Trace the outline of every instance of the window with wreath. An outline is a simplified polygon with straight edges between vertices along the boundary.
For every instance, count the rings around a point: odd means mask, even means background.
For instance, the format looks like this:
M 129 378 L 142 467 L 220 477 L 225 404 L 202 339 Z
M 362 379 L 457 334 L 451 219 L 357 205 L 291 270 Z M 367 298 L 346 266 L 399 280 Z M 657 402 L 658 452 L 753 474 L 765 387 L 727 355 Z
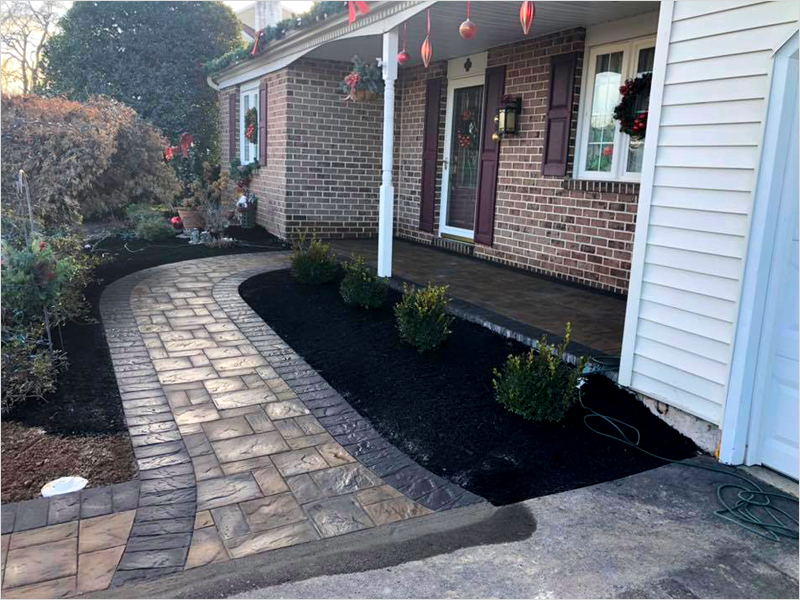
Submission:
M 578 178 L 620 181 L 639 181 L 642 165 L 643 145 L 649 100 L 649 83 L 652 72 L 655 50 L 655 39 L 651 37 L 629 42 L 610 44 L 588 49 L 586 64 L 588 71 L 581 104 L 582 110 L 579 131 L 575 173 Z M 625 117 L 621 127 L 619 117 L 623 108 Z
M 240 96 L 240 161 L 243 166 L 258 160 L 258 120 L 259 92 L 258 81 L 250 86 L 242 88 Z

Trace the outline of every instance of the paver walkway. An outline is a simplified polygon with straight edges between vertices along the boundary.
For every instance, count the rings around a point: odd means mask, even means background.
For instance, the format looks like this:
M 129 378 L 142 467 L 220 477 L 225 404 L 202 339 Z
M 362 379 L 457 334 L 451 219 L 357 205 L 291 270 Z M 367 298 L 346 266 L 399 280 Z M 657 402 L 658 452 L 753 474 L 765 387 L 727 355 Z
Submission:
M 288 267 L 288 253 L 268 253 L 195 260 L 142 271 L 114 283 L 102 294 L 101 311 L 141 480 L 64 496 L 3 506 L 2 567 L 4 597 L 60 597 L 150 579 L 205 565 L 425 515 L 431 512 L 476 503 L 482 499 L 426 471 L 388 443 L 246 305 L 237 292 L 242 281 L 261 272 Z

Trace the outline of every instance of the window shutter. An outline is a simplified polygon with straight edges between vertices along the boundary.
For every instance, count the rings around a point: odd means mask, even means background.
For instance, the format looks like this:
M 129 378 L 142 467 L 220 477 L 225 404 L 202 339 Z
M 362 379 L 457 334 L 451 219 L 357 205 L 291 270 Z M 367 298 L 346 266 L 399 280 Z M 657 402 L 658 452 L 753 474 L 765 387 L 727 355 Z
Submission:
M 478 192 L 475 219 L 475 230 L 474 239 L 477 244 L 492 245 L 495 210 L 500 146 L 500 141 L 493 140 L 492 136 L 496 131 L 494 120 L 499 104 L 504 93 L 505 81 L 505 65 L 487 68 L 486 72 L 483 99 L 484 110 L 483 115 L 482 135 L 477 186 Z
M 427 79 L 426 90 L 424 128 L 424 137 L 422 159 L 421 199 L 420 208 L 420 223 L 419 227 L 421 231 L 433 232 L 434 226 L 435 200 L 440 114 L 440 102 L 442 83 L 442 78 Z
M 268 87 L 266 79 L 260 81 L 259 92 L 259 107 L 258 112 L 259 116 L 258 127 L 259 163 L 264 166 L 267 161 L 267 131 L 268 109 Z
M 238 121 L 236 111 L 236 96 L 238 95 L 235 89 L 228 97 L 229 123 L 229 160 L 233 161 L 236 157 L 236 143 L 238 131 Z
M 543 160 L 543 175 L 560 176 L 566 176 L 573 104 L 574 80 L 578 54 L 573 52 L 552 57 L 550 79 Z

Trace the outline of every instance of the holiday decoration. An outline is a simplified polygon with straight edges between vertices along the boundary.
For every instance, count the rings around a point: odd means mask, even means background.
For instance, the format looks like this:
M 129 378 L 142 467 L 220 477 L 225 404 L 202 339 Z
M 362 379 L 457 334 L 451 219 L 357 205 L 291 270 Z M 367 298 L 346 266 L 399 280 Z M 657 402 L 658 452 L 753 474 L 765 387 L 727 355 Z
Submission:
M 465 148 L 477 148 L 478 142 L 478 135 L 480 127 L 476 117 L 479 116 L 468 108 L 461 113 L 459 121 L 456 128 L 457 132 L 457 139 L 460 147 Z
M 355 22 L 357 18 L 357 9 L 362 15 L 366 15 L 370 11 L 368 4 L 364 1 L 356 0 L 358 1 L 348 1 L 349 21 L 349 25 Z
M 425 67 L 428 68 L 432 58 L 433 49 L 432 44 L 430 40 L 430 25 L 431 27 L 430 8 L 427 11 L 427 32 L 426 37 L 421 47 L 421 56 Z
M 397 60 L 400 65 L 404 65 L 410 58 L 409 54 L 406 49 L 407 25 L 408 24 L 404 23 L 403 32 L 403 45 L 402 49 L 397 56 Z
M 383 93 L 384 87 L 384 81 L 382 76 L 382 72 L 375 62 L 366 63 L 357 56 L 354 56 L 352 62 L 353 66 L 351 71 L 340 84 L 340 89 L 343 93 L 347 94 L 346 98 L 358 102 L 370 100 L 374 100 L 379 94 Z
M 620 131 L 630 136 L 632 140 L 643 140 L 646 134 L 648 114 L 647 106 L 649 99 L 652 75 L 648 73 L 639 76 L 634 79 L 628 79 L 619 89 L 621 100 L 614 110 L 614 118 L 620 122 Z
M 459 33 L 463 39 L 469 40 L 475 37 L 477 31 L 477 27 L 474 22 L 470 18 L 470 1 L 467 1 L 467 17 L 465 21 L 461 23 L 459 29 Z
M 528 35 L 529 32 L 535 17 L 535 3 L 532 1 L 523 1 L 520 8 L 520 23 L 521 23 L 524 35 Z
M 176 216 L 171 218 L 170 222 L 172 225 L 174 229 L 178 230 L 183 228 L 183 224 L 181 218 L 178 216 Z
M 251 108 L 245 112 L 245 137 L 251 144 L 256 144 L 258 139 L 258 117 L 256 108 Z

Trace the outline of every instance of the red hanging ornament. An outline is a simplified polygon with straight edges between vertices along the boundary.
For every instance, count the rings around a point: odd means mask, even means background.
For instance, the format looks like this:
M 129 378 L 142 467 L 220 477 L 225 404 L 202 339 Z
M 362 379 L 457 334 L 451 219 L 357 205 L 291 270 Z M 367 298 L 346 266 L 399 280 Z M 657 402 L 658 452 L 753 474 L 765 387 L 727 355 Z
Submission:
M 530 29 L 535 17 L 535 2 L 528 0 L 522 2 L 520 9 L 520 23 L 521 23 L 524 35 L 528 35 Z
M 349 19 L 349 24 L 353 24 L 356 20 L 357 16 L 357 9 L 362 15 L 366 15 L 369 11 L 369 7 L 367 3 L 363 1 L 358 0 L 356 1 L 348 1 Z
M 470 1 L 467 1 L 467 19 L 463 22 L 461 24 L 459 28 L 459 33 L 463 39 L 470 40 L 475 37 L 477 31 L 477 27 L 474 22 L 470 18 Z
M 400 65 L 404 65 L 410 58 L 409 54 L 406 50 L 407 23 L 404 23 L 403 34 L 403 44 L 401 52 L 399 52 L 397 56 L 397 60 Z
M 427 11 L 427 34 L 425 39 L 421 47 L 421 56 L 424 65 L 427 69 L 432 59 L 432 54 L 433 50 L 431 41 L 430 40 L 430 27 L 431 23 L 430 16 L 430 8 Z

